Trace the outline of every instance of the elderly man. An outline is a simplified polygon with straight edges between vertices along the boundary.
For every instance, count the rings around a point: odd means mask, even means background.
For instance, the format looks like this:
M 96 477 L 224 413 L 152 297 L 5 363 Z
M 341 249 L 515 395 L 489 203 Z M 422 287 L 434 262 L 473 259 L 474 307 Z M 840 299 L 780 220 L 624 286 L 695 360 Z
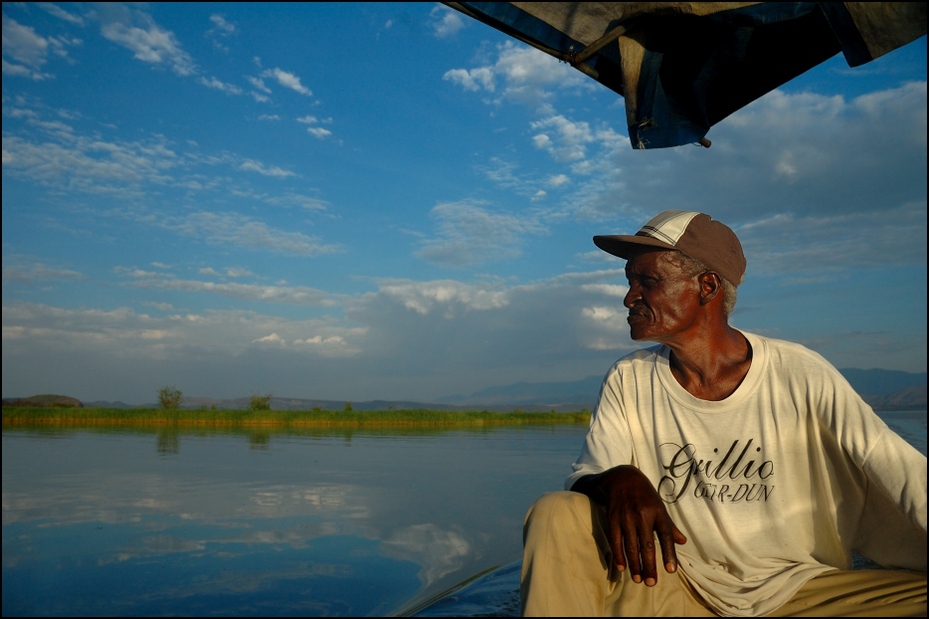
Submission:
M 828 362 L 803 346 L 739 331 L 727 323 L 746 264 L 737 236 L 725 225 L 697 212 L 667 211 L 654 217 L 634 236 L 597 236 L 594 241 L 602 250 L 626 259 L 628 321 L 632 339 L 659 343 L 618 360 L 606 376 L 582 452 L 563 491 L 542 496 L 526 517 L 522 594 L 523 614 L 556 616 L 653 615 L 926 615 L 927 459 L 887 427 Z M 850 570 L 853 549 L 895 570 Z

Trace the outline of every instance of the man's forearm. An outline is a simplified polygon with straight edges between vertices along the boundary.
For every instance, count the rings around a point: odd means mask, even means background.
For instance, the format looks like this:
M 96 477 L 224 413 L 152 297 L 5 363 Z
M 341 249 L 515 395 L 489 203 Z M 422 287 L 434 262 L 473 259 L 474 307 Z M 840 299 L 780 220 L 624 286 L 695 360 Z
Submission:
M 622 468 L 636 468 L 629 465 L 621 465 L 598 474 L 588 475 L 580 478 L 571 486 L 571 491 L 583 494 L 587 496 L 592 500 L 601 505 L 606 505 L 607 497 L 603 484 L 604 477 L 608 474 Z
M 571 488 L 571 491 L 583 494 L 587 496 L 592 500 L 600 504 L 605 504 L 605 496 L 600 483 L 603 473 L 594 475 L 587 475 L 575 481 Z

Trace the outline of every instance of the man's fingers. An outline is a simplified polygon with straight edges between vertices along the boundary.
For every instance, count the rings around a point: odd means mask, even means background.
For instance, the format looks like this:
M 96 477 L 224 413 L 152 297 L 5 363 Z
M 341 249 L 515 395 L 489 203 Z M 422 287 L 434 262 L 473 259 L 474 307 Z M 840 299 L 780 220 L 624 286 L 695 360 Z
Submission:
M 654 532 L 655 524 L 644 518 L 642 512 L 627 514 L 623 533 L 624 547 L 627 564 L 633 581 L 637 583 L 643 582 L 652 587 L 657 581 L 656 556 L 657 551 Z
M 675 572 L 677 568 L 678 562 L 675 549 L 675 538 L 670 530 L 665 534 L 660 535 L 659 541 L 661 545 L 665 571 L 669 573 Z
M 660 497 L 646 476 L 636 468 L 627 465 L 615 467 L 602 474 L 599 482 L 607 510 L 610 545 L 614 556 L 613 561 L 620 572 L 628 569 L 632 581 L 652 586 L 658 583 L 658 546 L 660 546 L 666 570 L 671 573 L 677 569 L 677 561 L 674 547 L 675 543 L 685 543 L 687 538 L 674 526 Z
M 683 544 L 687 542 L 686 538 L 674 524 L 669 518 L 663 530 L 659 532 L 659 542 L 661 546 L 665 569 L 668 573 L 672 573 L 676 571 L 678 564 L 678 560 L 676 554 L 675 544 Z
M 647 534 L 643 528 L 645 539 L 641 540 L 640 547 L 642 562 L 642 574 L 645 584 L 649 586 L 654 586 L 657 582 L 656 549 L 655 536 L 649 528 Z
M 610 520 L 610 544 L 612 549 L 614 561 L 619 572 L 623 572 L 627 567 L 625 558 L 623 536 L 621 528 L 614 518 Z
M 638 534 L 634 526 L 628 526 L 624 529 L 623 536 L 623 549 L 626 560 L 626 565 L 634 582 L 641 582 L 641 572 L 640 555 Z
M 627 565 L 622 537 L 613 544 L 613 553 L 616 566 L 619 572 L 626 571 Z

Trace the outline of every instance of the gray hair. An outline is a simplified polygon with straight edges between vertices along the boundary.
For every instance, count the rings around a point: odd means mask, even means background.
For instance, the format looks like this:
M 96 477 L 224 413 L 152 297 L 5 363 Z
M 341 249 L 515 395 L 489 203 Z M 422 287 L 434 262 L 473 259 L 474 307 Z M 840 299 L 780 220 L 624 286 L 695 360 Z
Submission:
M 687 255 L 682 252 L 675 250 L 672 253 L 677 255 L 678 264 L 684 270 L 688 277 L 692 277 L 708 271 L 712 270 L 700 260 Z M 720 275 L 719 276 L 723 287 L 724 311 L 725 315 L 729 317 L 734 309 L 737 299 L 737 285 Z

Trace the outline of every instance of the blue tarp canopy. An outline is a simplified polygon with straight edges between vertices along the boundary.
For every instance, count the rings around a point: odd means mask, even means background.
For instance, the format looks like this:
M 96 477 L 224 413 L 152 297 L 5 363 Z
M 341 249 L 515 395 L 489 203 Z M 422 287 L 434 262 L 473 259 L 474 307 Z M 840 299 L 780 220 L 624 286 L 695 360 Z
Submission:
M 697 142 L 709 146 L 706 135 L 710 127 L 757 98 L 842 51 L 850 67 L 861 65 L 923 36 L 927 31 L 926 2 L 799 2 L 724 3 L 642 2 L 588 3 L 540 2 L 445 2 L 449 6 L 564 61 L 624 97 L 628 130 L 633 149 L 662 148 Z

